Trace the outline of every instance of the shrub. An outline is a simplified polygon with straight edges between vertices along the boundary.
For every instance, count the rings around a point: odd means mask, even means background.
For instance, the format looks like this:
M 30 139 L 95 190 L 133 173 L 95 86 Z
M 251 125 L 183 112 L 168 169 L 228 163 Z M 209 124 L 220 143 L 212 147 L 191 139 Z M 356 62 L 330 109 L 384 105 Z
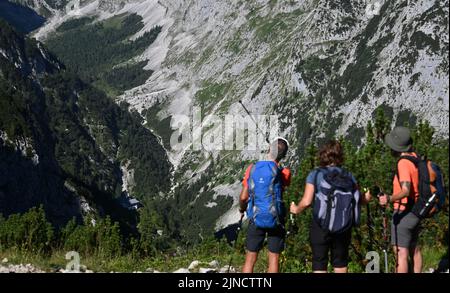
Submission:
M 103 257 L 110 257 L 120 255 L 122 252 L 122 243 L 119 225 L 117 222 L 112 223 L 109 217 L 95 221 L 88 219 L 84 225 L 76 225 L 75 220 L 71 220 L 61 231 L 61 244 L 65 251 L 74 250 L 85 255 L 95 255 Z
M 32 208 L 27 212 L 23 214 L 14 214 L 9 216 L 6 220 L 1 217 L 0 220 L 0 249 L 14 248 L 35 253 L 46 253 L 50 251 L 54 234 L 52 225 L 47 221 L 43 207 L 41 205 L 39 208 L 35 207 Z

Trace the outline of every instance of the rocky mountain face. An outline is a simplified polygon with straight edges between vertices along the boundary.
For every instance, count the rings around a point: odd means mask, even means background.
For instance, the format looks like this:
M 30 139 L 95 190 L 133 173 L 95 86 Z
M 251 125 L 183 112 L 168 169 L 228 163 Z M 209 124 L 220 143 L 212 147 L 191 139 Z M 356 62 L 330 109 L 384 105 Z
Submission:
M 448 84 L 448 0 L 375 1 L 357 0 L 305 0 L 291 1 L 269 0 L 235 1 L 196 0 L 192 1 L 164 0 L 109 0 L 59 1 L 43 0 L 27 1 L 17 0 L 38 11 L 48 6 L 52 7 L 47 23 L 32 35 L 43 42 L 53 39 L 59 26 L 74 19 L 93 17 L 99 22 L 125 14 L 136 14 L 142 17 L 142 29 L 130 36 L 129 41 L 137 39 L 156 26 L 161 26 L 161 32 L 150 46 L 129 61 L 145 63 L 143 68 L 154 72 L 144 83 L 126 91 L 117 97 L 117 101 L 125 101 L 145 119 L 145 125 L 158 136 L 174 169 L 171 178 L 171 190 L 165 197 L 174 199 L 174 208 L 179 211 L 187 228 L 197 225 L 196 235 L 211 229 L 218 229 L 238 220 L 236 206 L 242 173 L 248 163 L 256 158 L 256 153 L 239 150 L 227 150 L 197 151 L 189 144 L 181 149 L 171 149 L 169 139 L 177 128 L 180 117 L 192 117 L 195 105 L 201 108 L 203 117 L 209 115 L 246 114 L 237 101 L 242 100 L 253 114 L 278 115 L 279 133 L 290 140 L 292 147 L 288 162 L 294 169 L 306 145 L 334 136 L 347 136 L 359 146 L 366 124 L 377 108 L 382 107 L 396 124 L 413 124 L 420 119 L 426 119 L 435 127 L 439 136 L 448 138 L 449 89 Z M 219 129 L 221 125 L 205 123 L 203 127 L 204 136 Z M 54 3 L 64 3 L 64 9 Z
M 4 216 L 14 213 L 23 212 L 34 206 L 43 205 L 50 220 L 56 225 L 62 225 L 75 216 L 80 222 L 96 215 L 103 216 L 109 215 L 129 229 L 136 226 L 136 215 L 121 205 L 121 199 L 128 197 L 132 189 L 133 195 L 141 199 L 144 192 L 147 197 L 157 196 L 159 192 L 166 192 L 169 185 L 170 166 L 163 150 L 156 138 L 150 131 L 142 126 L 139 116 L 128 111 L 127 104 L 117 105 L 103 93 L 86 84 L 76 76 L 66 71 L 63 65 L 39 42 L 24 37 L 0 19 L 0 209 Z M 135 170 L 130 177 L 127 166 Z M 140 185 L 133 189 L 135 183 Z
M 45 204 L 52 218 L 57 222 L 61 222 L 71 217 L 79 217 L 81 213 L 80 204 L 69 189 L 65 187 L 61 169 L 56 161 L 52 150 L 55 144 L 54 139 L 51 135 L 46 122 L 46 113 L 42 100 L 41 92 L 36 89 L 39 79 L 49 73 L 58 71 L 61 66 L 58 61 L 37 45 L 25 40 L 2 21 L 0 29 L 0 84 L 1 110 L 2 116 L 0 120 L 0 199 L 1 213 L 6 215 L 16 212 L 23 212 L 36 205 Z

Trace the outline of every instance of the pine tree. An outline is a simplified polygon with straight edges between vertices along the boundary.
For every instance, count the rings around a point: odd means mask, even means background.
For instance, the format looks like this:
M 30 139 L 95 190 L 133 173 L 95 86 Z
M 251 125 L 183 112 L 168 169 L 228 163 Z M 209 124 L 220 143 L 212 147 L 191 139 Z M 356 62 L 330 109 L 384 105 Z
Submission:
M 433 143 L 434 129 L 430 125 L 428 121 L 420 121 L 412 131 L 412 135 L 414 147 L 417 152 L 421 155 L 428 157 L 434 146 Z

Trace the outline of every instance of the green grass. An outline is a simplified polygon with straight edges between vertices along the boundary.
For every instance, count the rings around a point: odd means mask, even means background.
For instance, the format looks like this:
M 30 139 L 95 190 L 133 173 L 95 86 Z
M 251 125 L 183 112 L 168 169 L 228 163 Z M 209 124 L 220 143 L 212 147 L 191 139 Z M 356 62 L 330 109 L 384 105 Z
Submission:
M 227 45 L 227 49 L 231 52 L 235 54 L 239 54 L 241 50 L 241 44 L 243 43 L 241 37 L 241 32 L 240 30 L 236 32 L 233 38 L 229 41 Z
M 213 55 L 214 51 L 214 47 L 207 47 L 202 53 L 202 54 L 199 60 L 196 61 L 195 69 L 198 69 Z
M 448 247 L 446 251 L 446 249 L 442 247 L 430 246 L 425 246 L 422 248 L 423 262 L 423 271 L 428 271 L 430 268 L 435 269 L 437 268 L 440 261 L 446 256 L 448 260 Z
M 217 102 L 223 99 L 227 93 L 231 85 L 230 83 L 217 83 L 206 81 L 203 86 L 201 90 L 197 92 L 195 96 L 197 101 L 206 105 L 208 105 L 212 103 Z
M 281 13 L 274 15 L 270 14 L 267 16 L 259 16 L 256 10 L 249 13 L 247 17 L 249 20 L 249 27 L 251 30 L 255 30 L 255 33 L 258 40 L 264 42 L 277 40 L 279 36 L 283 36 L 282 32 L 287 31 L 293 27 L 299 20 L 299 16 L 303 14 L 304 10 L 298 9 L 288 13 Z
M 208 263 L 214 260 L 218 261 L 221 267 L 227 266 L 231 258 L 233 267 L 240 271 L 245 260 L 244 244 L 245 242 L 245 228 L 239 237 L 237 249 L 228 245 L 223 242 L 209 241 L 204 245 L 187 251 L 180 255 L 173 256 L 166 254 L 160 254 L 154 257 L 135 257 L 131 254 L 107 258 L 96 256 L 80 254 L 80 264 L 95 272 L 108 272 L 112 271 L 121 272 L 146 271 L 149 268 L 163 272 L 171 272 L 181 268 L 187 268 L 192 261 L 197 260 L 200 262 L 200 267 L 208 267 Z M 68 262 L 65 258 L 67 252 L 59 250 L 54 252 L 48 256 L 26 252 L 16 249 L 9 249 L 5 251 L 0 251 L 0 259 L 8 258 L 8 264 L 31 264 L 47 272 L 52 272 L 60 268 L 65 268 Z M 428 246 L 422 248 L 423 258 L 423 271 L 428 272 L 430 268 L 436 269 L 441 259 L 447 255 L 445 248 L 439 248 Z M 282 255 L 281 259 L 283 263 L 281 266 L 282 272 L 311 273 L 311 265 L 310 258 L 305 262 L 300 259 L 292 258 L 286 261 Z M 267 269 L 267 248 L 265 247 L 260 253 L 254 271 L 256 273 L 265 273 Z M 349 273 L 362 273 L 360 266 L 357 263 L 349 262 Z M 332 272 L 331 266 L 328 272 Z
M 103 23 L 103 27 L 106 28 L 117 29 L 117 30 L 121 29 L 125 19 L 127 15 L 125 12 L 124 14 L 118 15 L 105 20 Z
M 288 25 L 284 22 L 282 17 L 280 18 L 276 18 L 272 19 L 262 22 L 260 26 L 258 26 L 256 30 L 256 34 L 257 38 L 261 41 L 267 42 L 272 37 L 281 31 L 285 31 L 288 27 Z
M 245 258 L 244 254 L 230 253 L 231 247 L 224 248 L 219 242 L 215 247 L 211 247 L 209 251 L 203 251 L 193 250 L 189 251 L 183 255 L 172 256 L 161 254 L 157 256 L 144 258 L 138 257 L 134 257 L 130 254 L 109 258 L 104 258 L 80 254 L 80 264 L 95 272 L 108 272 L 112 271 L 119 272 L 145 271 L 149 268 L 163 272 L 171 272 L 181 268 L 187 268 L 192 261 L 197 260 L 200 262 L 200 267 L 208 267 L 208 263 L 214 260 L 218 261 L 221 267 L 228 265 L 231 256 L 233 257 L 232 266 L 240 270 Z M 64 259 L 67 252 L 63 251 L 57 251 L 49 256 L 29 253 L 13 249 L 0 252 L 0 259 L 8 258 L 8 264 L 31 264 L 47 272 L 51 272 L 60 268 L 65 268 L 69 260 Z M 267 261 L 262 261 L 257 267 L 258 272 L 263 272 Z

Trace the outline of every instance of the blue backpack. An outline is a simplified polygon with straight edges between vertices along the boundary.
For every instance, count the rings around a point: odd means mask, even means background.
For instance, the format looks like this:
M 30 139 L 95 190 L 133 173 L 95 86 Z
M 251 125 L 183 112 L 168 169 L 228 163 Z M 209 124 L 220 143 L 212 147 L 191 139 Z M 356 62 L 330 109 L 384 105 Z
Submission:
M 350 173 L 339 168 L 334 169 L 318 168 L 314 179 L 315 187 L 315 195 L 313 209 L 313 216 L 316 223 L 324 230 L 331 233 L 340 233 L 346 231 L 354 225 L 358 225 L 360 221 L 360 194 Z M 319 173 L 323 175 L 321 180 L 318 183 L 318 177 Z
M 247 216 L 251 219 L 258 228 L 274 228 L 284 223 L 285 216 L 286 212 L 282 197 L 282 183 L 281 170 L 274 161 L 260 161 L 253 164 L 248 178 L 249 196 L 249 201 L 247 211 Z

